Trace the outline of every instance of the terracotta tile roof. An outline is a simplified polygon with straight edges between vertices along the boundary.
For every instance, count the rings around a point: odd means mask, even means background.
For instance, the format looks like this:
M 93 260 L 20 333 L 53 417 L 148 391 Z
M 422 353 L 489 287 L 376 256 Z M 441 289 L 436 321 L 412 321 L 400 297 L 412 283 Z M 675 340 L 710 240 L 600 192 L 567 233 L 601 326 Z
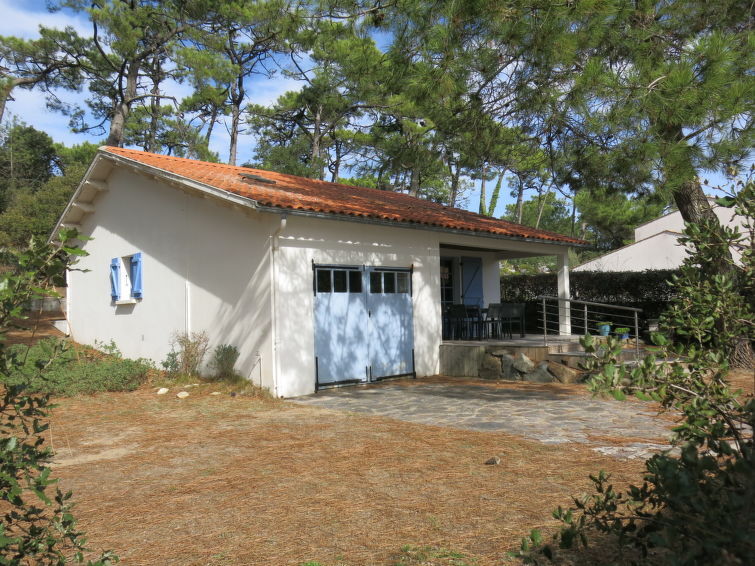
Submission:
M 540 230 L 458 209 L 400 193 L 340 184 L 249 168 L 212 163 L 115 147 L 103 147 L 103 151 L 143 164 L 256 201 L 261 206 L 382 220 L 411 225 L 419 225 L 497 235 L 513 238 L 531 239 L 579 245 L 586 245 L 584 241 L 544 230 Z M 242 174 L 259 176 L 276 182 L 271 184 L 244 178 Z

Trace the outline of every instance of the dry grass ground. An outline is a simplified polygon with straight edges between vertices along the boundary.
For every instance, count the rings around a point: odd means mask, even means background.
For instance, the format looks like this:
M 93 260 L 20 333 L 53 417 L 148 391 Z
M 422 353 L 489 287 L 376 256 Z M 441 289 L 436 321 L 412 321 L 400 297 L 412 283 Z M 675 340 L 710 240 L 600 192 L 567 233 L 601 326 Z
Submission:
M 153 390 L 63 400 L 52 416 L 52 440 L 57 455 L 54 470 L 65 488 L 74 489 L 78 517 L 94 548 L 113 548 L 126 564 L 296 564 L 315 559 L 324 564 L 392 564 L 402 545 L 432 545 L 456 550 L 476 559 L 478 564 L 499 564 L 530 528 L 553 524 L 550 511 L 588 487 L 587 475 L 603 468 L 613 473 L 618 485 L 637 478 L 642 463 L 609 459 L 576 444 L 549 446 L 500 433 L 485 433 L 428 426 L 243 397 L 210 396 L 211 386 L 199 386 L 183 401 L 173 395 L 156 396 Z M 500 466 L 483 465 L 492 455 L 501 455 Z
M 616 486 L 639 480 L 643 462 L 615 460 L 577 444 L 547 445 L 502 433 L 479 432 L 421 425 L 242 396 L 210 396 L 212 384 L 190 389 L 191 397 L 179 401 L 173 392 L 157 397 L 153 388 L 60 400 L 53 414 L 49 439 L 56 453 L 54 472 L 65 489 L 73 489 L 79 526 L 87 532 L 92 549 L 114 549 L 126 565 L 300 564 L 314 559 L 325 565 L 397 564 L 403 545 L 441 547 L 463 553 L 477 565 L 509 563 L 506 555 L 531 528 L 556 526 L 550 511 L 589 488 L 588 474 L 604 469 L 612 474 Z M 751 390 L 751 373 L 736 373 L 734 382 Z M 48 320 L 42 320 L 36 335 L 56 335 Z M 406 562 L 410 564 L 461 564 L 450 559 Z M 502 457 L 500 466 L 483 465 L 493 454 Z M 560 386 L 576 395 L 586 394 L 582 388 Z M 30 336 L 19 333 L 12 341 L 27 341 Z

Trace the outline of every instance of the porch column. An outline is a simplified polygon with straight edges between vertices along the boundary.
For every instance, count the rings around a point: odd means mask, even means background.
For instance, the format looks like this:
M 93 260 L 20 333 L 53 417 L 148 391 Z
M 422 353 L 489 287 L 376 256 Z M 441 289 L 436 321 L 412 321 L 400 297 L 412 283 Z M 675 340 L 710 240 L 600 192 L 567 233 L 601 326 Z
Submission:
M 567 301 L 559 300 L 559 335 L 571 335 L 570 312 L 570 305 L 568 301 L 570 298 L 569 267 L 568 249 L 557 255 L 557 281 L 558 295 L 559 299 L 567 299 Z

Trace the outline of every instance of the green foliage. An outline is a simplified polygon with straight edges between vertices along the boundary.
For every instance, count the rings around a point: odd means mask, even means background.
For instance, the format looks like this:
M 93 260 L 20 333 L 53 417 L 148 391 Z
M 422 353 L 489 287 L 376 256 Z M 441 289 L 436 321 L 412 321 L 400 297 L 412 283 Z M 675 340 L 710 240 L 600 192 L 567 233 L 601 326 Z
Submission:
M 234 377 L 236 375 L 235 366 L 240 354 L 238 348 L 229 344 L 221 344 L 216 347 L 213 353 L 212 358 L 209 364 L 210 369 L 214 371 L 217 378 L 221 379 Z
M 640 316 L 644 319 L 659 318 L 667 308 L 669 303 L 676 295 L 676 291 L 670 282 L 674 270 L 649 270 L 642 272 L 570 272 L 570 286 L 573 299 L 604 303 L 644 309 Z M 522 302 L 527 304 L 526 321 L 530 324 L 535 324 L 540 317 L 540 306 L 536 298 L 544 295 L 557 296 L 557 277 L 555 273 L 545 273 L 532 275 L 509 275 L 501 277 L 501 301 L 506 302 Z M 576 318 L 577 314 L 572 308 L 572 313 Z
M 655 194 L 629 198 L 624 194 L 617 192 L 611 192 L 604 188 L 597 188 L 580 192 L 575 197 L 575 203 L 580 215 L 580 220 L 590 227 L 584 237 L 592 242 L 596 248 L 604 251 L 613 249 L 623 246 L 632 242 L 634 237 L 634 228 L 661 215 L 666 204 L 662 198 Z
M 171 343 L 171 351 L 161 365 L 171 377 L 187 376 L 192 377 L 198 377 L 200 374 L 200 369 L 207 352 L 209 345 L 209 339 L 205 331 L 200 332 L 185 333 L 175 333 L 172 338 Z
M 0 275 L 0 374 L 3 382 L 0 403 L 0 500 L 2 504 L 2 521 L 0 525 L 0 564 L 40 564 L 61 565 L 69 562 L 84 563 L 85 539 L 76 526 L 76 521 L 71 511 L 71 492 L 64 493 L 58 487 L 51 493 L 56 481 L 51 476 L 51 449 L 45 445 L 44 435 L 48 427 L 49 396 L 33 394 L 23 381 L 13 384 L 8 383 L 9 378 L 23 366 L 25 353 L 6 347 L 4 334 L 23 314 L 23 307 L 32 300 L 48 296 L 51 278 L 62 275 L 71 260 L 83 252 L 68 244 L 77 234 L 72 231 L 62 231 L 60 240 L 65 244 L 60 248 L 34 242 L 25 250 L 5 253 L 5 262 L 12 267 Z M 47 370 L 61 354 L 64 348 L 60 343 L 48 342 L 35 363 L 36 379 L 43 380 Z M 103 566 L 117 562 L 117 557 L 108 552 L 89 564 Z
M 152 365 L 144 360 L 122 359 L 112 351 L 104 356 L 92 350 L 85 350 L 77 354 L 65 343 L 63 350 L 53 358 L 51 354 L 59 343 L 53 340 L 42 340 L 30 348 L 23 346 L 13 346 L 9 348 L 9 354 L 17 357 L 23 364 L 10 373 L 4 381 L 6 385 L 24 384 L 28 392 L 48 394 L 58 396 L 71 396 L 81 394 L 90 394 L 103 391 L 132 391 L 145 382 Z M 38 375 L 38 367 L 45 365 L 45 372 L 43 376 Z
M 82 78 L 79 61 L 77 55 L 89 41 L 80 38 L 72 27 L 67 27 L 63 30 L 50 29 L 40 26 L 38 39 L 25 39 L 14 37 L 0 37 L 0 121 L 2 121 L 5 104 L 10 99 L 12 91 L 17 88 L 29 90 L 35 88 L 41 89 L 49 95 L 48 105 L 55 105 L 56 98 L 51 89 L 60 88 L 75 90 L 79 88 Z
M 735 344 L 750 345 L 755 337 L 754 320 L 751 302 L 753 268 L 752 241 L 733 232 L 724 238 L 715 226 L 705 224 L 686 228 L 687 240 L 695 250 L 673 281 L 678 295 L 663 321 L 676 333 L 673 340 L 661 333 L 654 336 L 658 351 L 631 367 L 621 363 L 621 342 L 610 336 L 600 348 L 590 335 L 581 340 L 587 354 L 586 369 L 594 374 L 588 383 L 592 392 L 609 394 L 621 401 L 630 396 L 653 401 L 681 416 L 674 430 L 673 450 L 661 452 L 646 461 L 643 483 L 621 492 L 614 489 L 604 472 L 592 477 L 595 493 L 574 500 L 574 509 L 558 509 L 553 515 L 564 524 L 555 539 L 560 548 L 572 549 L 587 545 L 589 533 L 596 531 L 612 536 L 617 546 L 629 550 L 631 561 L 652 564 L 749 564 L 755 562 L 755 446 L 752 439 L 755 426 L 755 399 L 729 389 L 726 378 Z M 742 266 L 721 271 L 711 279 L 702 278 L 696 273 L 711 263 L 727 261 L 728 255 L 720 253 L 734 242 L 743 244 Z M 746 184 L 737 197 L 725 201 L 745 218 L 745 227 L 753 229 L 753 184 Z M 527 539 L 520 550 L 527 559 L 537 561 L 537 552 L 552 558 L 555 549 L 548 545 L 540 546 Z
M 86 143 L 69 147 L 54 143 L 48 135 L 24 124 L 15 124 L 4 132 L 0 146 L 0 245 L 19 247 L 26 246 L 31 238 L 46 239 L 49 235 L 94 156 L 97 148 L 94 144 Z
M 434 546 L 425 546 L 419 547 L 411 545 L 404 545 L 401 549 L 401 554 L 391 564 L 394 566 L 418 566 L 428 564 L 450 566 L 473 566 L 477 564 L 476 560 L 468 557 L 462 553 Z

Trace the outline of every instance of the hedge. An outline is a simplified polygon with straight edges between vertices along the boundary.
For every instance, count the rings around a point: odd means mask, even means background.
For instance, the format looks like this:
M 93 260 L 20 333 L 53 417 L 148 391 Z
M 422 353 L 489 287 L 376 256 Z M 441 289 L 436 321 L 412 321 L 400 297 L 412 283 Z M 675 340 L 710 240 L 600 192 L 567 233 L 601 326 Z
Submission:
M 641 317 L 644 325 L 646 320 L 658 318 L 674 295 L 669 282 L 671 278 L 679 270 L 649 270 L 641 272 L 607 272 L 583 271 L 570 273 L 570 289 L 572 298 L 581 300 L 642 309 Z M 527 320 L 528 332 L 538 332 L 534 325 L 540 317 L 539 296 L 557 296 L 557 276 L 554 272 L 543 274 L 502 276 L 501 281 L 501 302 L 527 303 Z

